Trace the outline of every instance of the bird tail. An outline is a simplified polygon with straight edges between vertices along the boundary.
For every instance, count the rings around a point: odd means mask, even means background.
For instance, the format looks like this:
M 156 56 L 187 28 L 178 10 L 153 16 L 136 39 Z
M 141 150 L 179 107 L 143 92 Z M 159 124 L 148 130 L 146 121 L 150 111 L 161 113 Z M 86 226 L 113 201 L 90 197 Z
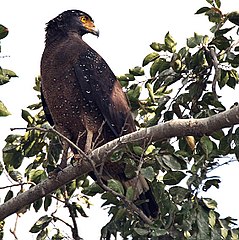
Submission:
M 133 187 L 134 191 L 134 196 L 133 200 L 139 202 L 139 207 L 144 213 L 147 217 L 150 217 L 155 218 L 158 216 L 159 208 L 151 189 L 148 183 L 145 178 L 141 175 L 138 176 L 133 178 L 129 180 L 123 182 L 123 184 L 126 189 L 129 187 Z

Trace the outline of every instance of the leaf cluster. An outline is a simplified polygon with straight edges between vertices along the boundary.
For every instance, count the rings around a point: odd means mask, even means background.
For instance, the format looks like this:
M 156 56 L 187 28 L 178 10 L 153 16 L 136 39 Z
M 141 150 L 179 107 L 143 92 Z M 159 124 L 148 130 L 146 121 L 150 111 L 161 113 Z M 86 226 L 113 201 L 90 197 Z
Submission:
M 13 71 L 6 69 L 2 69 L 0 65 L 0 85 L 2 85 L 8 83 L 10 81 L 11 77 L 17 77 L 17 76 Z M 8 116 L 10 113 L 2 101 L 0 99 L 0 117 L 3 116 Z M 6 37 L 7 36 L 9 31 L 8 30 L 6 27 L 0 24 L 0 40 Z M 0 53 L 1 51 L 1 44 L 0 46 Z

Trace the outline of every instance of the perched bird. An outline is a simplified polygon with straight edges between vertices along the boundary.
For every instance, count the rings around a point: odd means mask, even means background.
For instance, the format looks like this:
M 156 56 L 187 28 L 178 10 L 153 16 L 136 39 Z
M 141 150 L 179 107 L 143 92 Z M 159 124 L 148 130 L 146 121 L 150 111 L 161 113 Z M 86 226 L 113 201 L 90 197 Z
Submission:
M 136 129 L 127 99 L 116 77 L 103 58 L 86 43 L 81 37 L 88 32 L 99 37 L 99 32 L 96 28 L 92 19 L 87 13 L 77 10 L 67 10 L 47 23 L 46 32 L 45 48 L 41 60 L 41 75 L 42 79 L 41 84 L 42 102 L 46 117 L 50 124 L 55 126 L 58 131 L 75 143 L 86 153 L 88 153 L 95 148 L 123 135 L 135 131 Z M 158 207 L 154 199 L 147 182 L 141 175 L 137 178 L 133 179 L 128 179 L 125 177 L 123 164 L 118 164 L 109 162 L 104 164 L 103 179 L 106 181 L 111 178 L 119 180 L 126 187 L 130 185 L 136 187 L 136 198 L 147 199 L 142 208 L 146 215 L 155 217 L 158 211 Z M 62 140 L 64 153 L 66 153 L 69 147 L 68 143 Z M 67 163 L 62 163 L 64 168 Z

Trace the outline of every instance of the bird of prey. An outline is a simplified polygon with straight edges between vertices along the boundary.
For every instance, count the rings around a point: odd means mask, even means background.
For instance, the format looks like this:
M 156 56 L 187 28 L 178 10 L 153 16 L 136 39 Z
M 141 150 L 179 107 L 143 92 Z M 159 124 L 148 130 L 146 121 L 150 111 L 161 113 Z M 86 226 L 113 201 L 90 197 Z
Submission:
M 80 147 L 87 154 L 93 149 L 125 134 L 130 133 L 136 130 L 127 99 L 118 80 L 103 58 L 85 42 L 83 41 L 82 36 L 88 32 L 99 37 L 99 32 L 96 28 L 92 19 L 87 13 L 79 10 L 67 10 L 56 17 L 47 23 L 46 32 L 45 48 L 41 60 L 41 75 L 42 79 L 41 84 L 42 102 L 46 117 L 50 124 L 55 126 L 58 131 Z M 147 182 L 141 175 L 135 179 L 127 179 L 124 174 L 124 167 L 122 164 L 110 163 L 104 163 L 103 179 L 113 178 L 121 181 L 125 187 L 131 185 L 136 187 L 136 197 L 142 199 L 147 199 L 147 209 L 143 211 L 149 216 L 156 217 L 158 208 Z M 63 150 L 67 150 L 70 146 L 63 140 Z

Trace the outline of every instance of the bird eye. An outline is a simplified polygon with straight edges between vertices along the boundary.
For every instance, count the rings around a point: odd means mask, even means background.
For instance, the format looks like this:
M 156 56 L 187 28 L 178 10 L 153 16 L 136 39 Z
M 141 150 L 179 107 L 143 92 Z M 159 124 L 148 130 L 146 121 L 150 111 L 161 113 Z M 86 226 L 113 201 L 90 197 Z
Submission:
M 87 22 L 87 18 L 84 16 L 83 15 L 80 19 L 82 23 L 83 23 Z

